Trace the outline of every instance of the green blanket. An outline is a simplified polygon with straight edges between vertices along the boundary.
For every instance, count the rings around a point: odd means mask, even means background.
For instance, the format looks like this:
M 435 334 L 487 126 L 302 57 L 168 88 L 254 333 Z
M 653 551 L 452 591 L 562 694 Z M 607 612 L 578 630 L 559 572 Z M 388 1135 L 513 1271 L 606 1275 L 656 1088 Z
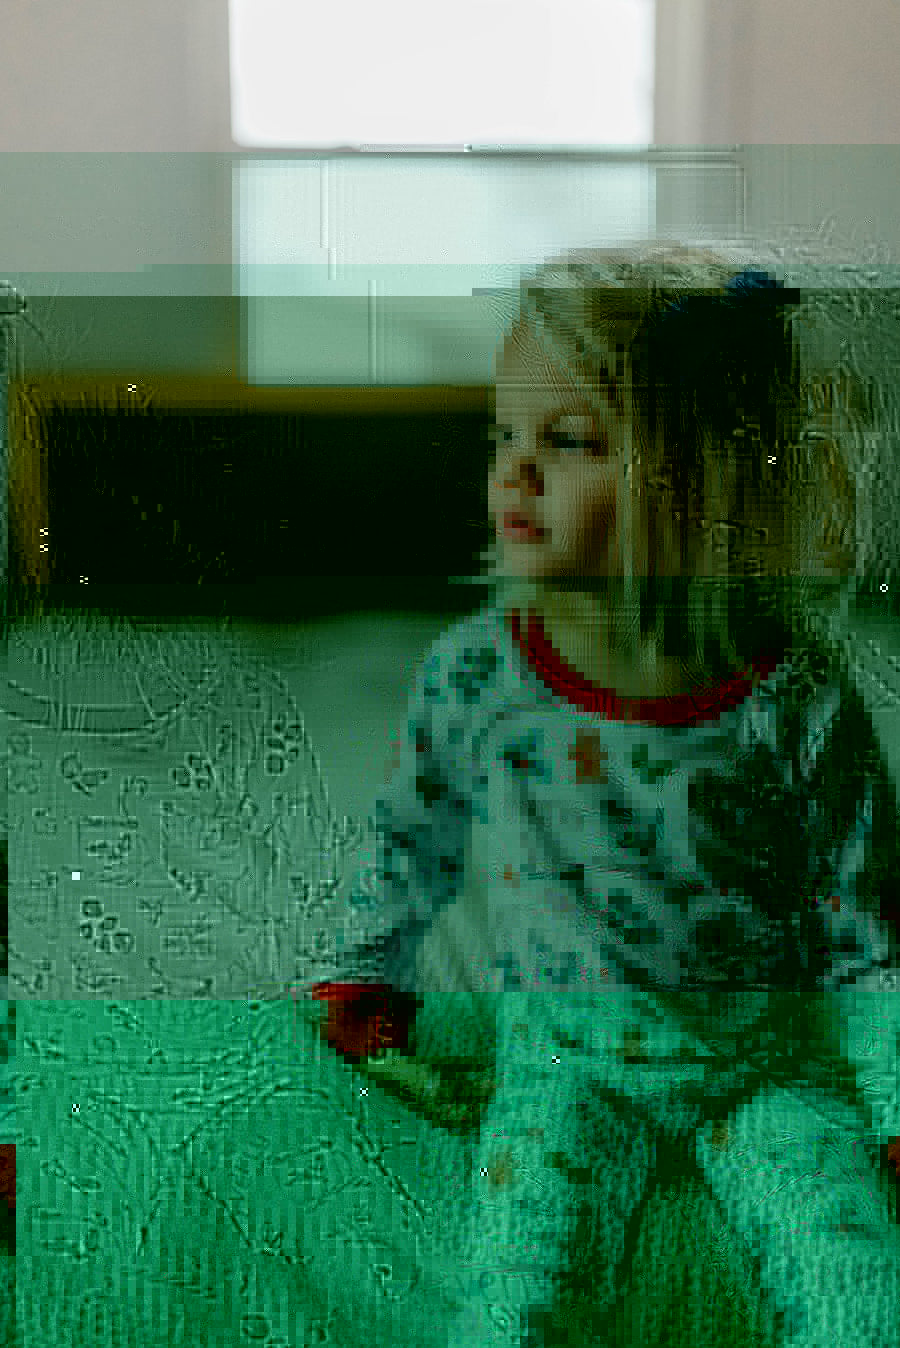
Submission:
M 20 1332 L 29 1345 L 82 1343 L 101 1348 L 208 1348 L 209 1344 L 257 1341 L 269 1348 L 300 1348 L 305 1342 L 440 1345 L 460 1210 L 489 1060 L 489 1040 L 463 1063 L 454 1063 L 446 1009 L 436 1025 L 424 1017 L 417 1040 L 421 1070 L 443 1076 L 446 1100 L 457 1110 L 450 1129 L 343 1061 L 320 1042 L 314 1014 L 298 1014 L 292 1003 L 43 1003 L 23 1003 L 19 1039 L 20 1253 Z M 610 1327 L 591 1323 L 589 1257 L 585 1258 L 545 1331 L 546 1344 L 749 1345 L 773 1343 L 759 1332 L 767 1323 L 753 1285 L 750 1259 L 735 1247 L 715 1207 L 694 1178 L 676 1176 L 648 1202 L 638 1237 L 630 1290 Z M 469 1079 L 469 1127 L 457 1116 Z

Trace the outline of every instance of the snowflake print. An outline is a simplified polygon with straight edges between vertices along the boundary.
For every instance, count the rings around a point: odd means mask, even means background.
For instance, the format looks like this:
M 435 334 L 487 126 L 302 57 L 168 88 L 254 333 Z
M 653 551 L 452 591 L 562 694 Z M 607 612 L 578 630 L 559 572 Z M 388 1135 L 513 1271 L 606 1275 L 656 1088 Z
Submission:
M 550 780 L 549 766 L 541 756 L 542 736 L 537 732 L 532 731 L 505 745 L 502 754 L 502 761 L 517 772 Z
M 468 646 L 464 649 L 460 662 L 448 674 L 448 684 L 456 690 L 458 699 L 465 705 L 469 706 L 480 698 L 486 687 L 495 680 L 501 662 L 496 651 L 490 645 L 476 649 Z
M 609 754 L 600 736 L 580 729 L 576 733 L 575 740 L 569 751 L 569 758 L 575 765 L 576 784 L 590 783 L 604 785 L 609 783 L 609 771 L 608 766 Z

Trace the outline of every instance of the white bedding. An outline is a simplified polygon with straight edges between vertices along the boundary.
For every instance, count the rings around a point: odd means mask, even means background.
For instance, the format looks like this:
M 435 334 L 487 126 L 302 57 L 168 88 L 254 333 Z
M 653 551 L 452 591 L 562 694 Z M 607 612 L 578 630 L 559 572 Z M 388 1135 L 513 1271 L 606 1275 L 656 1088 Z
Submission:
M 58 617 L 11 632 L 6 710 L 9 749 L 8 806 L 10 837 L 9 911 L 10 987 L 16 999 L 179 998 L 269 995 L 289 978 L 281 964 L 286 951 L 297 960 L 322 930 L 322 906 L 363 842 L 364 824 L 336 816 L 294 696 L 276 670 L 257 660 L 229 629 L 185 624 L 174 627 Z

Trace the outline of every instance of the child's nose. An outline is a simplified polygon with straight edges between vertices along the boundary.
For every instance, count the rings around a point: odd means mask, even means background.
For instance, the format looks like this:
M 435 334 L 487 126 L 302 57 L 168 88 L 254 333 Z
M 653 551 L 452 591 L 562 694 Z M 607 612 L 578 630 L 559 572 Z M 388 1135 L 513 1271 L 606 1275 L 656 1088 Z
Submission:
M 499 478 L 494 480 L 494 488 L 499 491 L 503 485 L 508 490 L 515 490 L 522 482 L 537 495 L 543 495 L 543 482 L 535 464 L 528 460 L 524 460 L 505 473 L 505 481 L 502 485 Z

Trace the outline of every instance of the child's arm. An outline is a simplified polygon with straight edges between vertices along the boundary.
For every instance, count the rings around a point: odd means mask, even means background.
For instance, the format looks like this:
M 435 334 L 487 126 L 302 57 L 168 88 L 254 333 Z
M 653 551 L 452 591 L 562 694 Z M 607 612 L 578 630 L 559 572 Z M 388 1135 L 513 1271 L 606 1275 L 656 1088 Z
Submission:
M 812 897 L 829 949 L 828 982 L 835 987 L 879 968 L 888 969 L 900 965 L 900 814 L 897 797 L 870 714 L 856 690 L 845 689 L 838 710 L 820 730 L 803 773 L 810 828 L 815 831 L 820 857 L 827 859 L 827 878 Z
M 494 1078 L 490 1072 L 465 1071 L 455 1066 L 451 1069 L 443 1070 L 433 1064 L 388 1049 L 381 1057 L 363 1060 L 359 1068 L 361 1074 L 375 1081 L 390 1093 L 396 1095 L 409 1109 L 435 1126 L 464 1135 L 478 1127 L 483 1109 L 490 1099 L 494 1088 Z
M 409 1003 L 418 997 L 421 940 L 437 912 L 456 897 L 463 881 L 468 823 L 466 805 L 455 790 L 448 741 L 448 721 L 452 710 L 443 679 L 444 649 L 438 641 L 424 661 L 409 701 L 406 734 L 397 747 L 390 779 L 381 787 L 375 809 L 374 839 L 348 890 L 342 890 L 324 913 L 317 913 L 319 950 L 298 960 L 294 988 L 311 997 L 319 984 L 346 985 L 330 1002 L 341 1010 L 344 1037 L 349 1055 L 363 1058 L 376 1044 L 354 1041 L 360 1028 L 351 1012 L 352 986 L 365 985 L 382 1001 L 374 1011 L 383 1016 L 390 1005 L 395 1014 L 395 1027 L 415 1019 Z M 337 1012 L 329 1019 L 336 1030 Z
M 896 788 L 888 771 L 871 716 L 858 693 L 852 692 L 842 700 L 840 715 L 828 726 L 823 737 L 821 756 L 807 778 L 817 817 L 831 826 L 825 836 L 834 846 L 833 882 L 815 896 L 816 912 L 829 947 L 830 960 L 824 992 L 831 1022 L 825 1028 L 831 1045 L 852 1070 L 883 1167 L 891 1168 L 900 1140 L 900 818 Z

